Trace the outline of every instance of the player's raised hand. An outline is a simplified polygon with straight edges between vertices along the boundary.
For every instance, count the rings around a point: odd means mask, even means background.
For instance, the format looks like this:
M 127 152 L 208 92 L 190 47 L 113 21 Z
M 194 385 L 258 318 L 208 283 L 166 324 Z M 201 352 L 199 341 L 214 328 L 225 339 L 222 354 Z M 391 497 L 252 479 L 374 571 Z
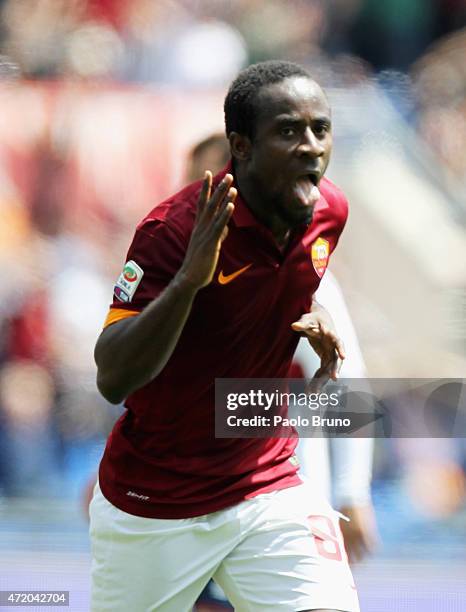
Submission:
M 227 224 L 234 210 L 234 201 L 238 191 L 232 186 L 233 178 L 232 174 L 226 174 L 212 194 L 212 172 L 206 171 L 198 202 L 198 209 L 190 240 L 180 272 L 187 281 L 196 288 L 202 288 L 211 282 L 217 263 L 222 242 L 226 238 L 228 231 Z

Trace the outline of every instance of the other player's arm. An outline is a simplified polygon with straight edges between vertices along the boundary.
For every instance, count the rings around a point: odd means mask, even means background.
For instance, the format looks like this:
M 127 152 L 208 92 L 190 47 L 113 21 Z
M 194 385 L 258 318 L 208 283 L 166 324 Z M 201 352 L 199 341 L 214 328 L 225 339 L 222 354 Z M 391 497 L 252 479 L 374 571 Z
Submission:
M 101 334 L 95 347 L 95 359 L 97 366 L 97 385 L 102 395 L 111 403 L 120 403 L 130 394 L 154 379 L 164 367 L 172 354 L 188 317 L 197 291 L 211 282 L 218 260 L 221 245 L 228 232 L 227 224 L 233 212 L 237 190 L 231 187 L 233 177 L 227 174 L 211 196 L 212 174 L 207 171 L 199 199 L 197 215 L 184 260 L 178 272 L 160 295 L 151 302 L 138 316 L 126 318 L 109 326 Z
M 377 527 L 371 498 L 370 487 L 372 470 L 373 438 L 356 438 L 330 438 L 331 452 L 333 460 L 333 486 L 335 507 L 344 515 L 349 518 L 350 522 L 343 520 L 339 522 L 350 562 L 359 561 L 367 554 L 374 550 L 378 541 Z

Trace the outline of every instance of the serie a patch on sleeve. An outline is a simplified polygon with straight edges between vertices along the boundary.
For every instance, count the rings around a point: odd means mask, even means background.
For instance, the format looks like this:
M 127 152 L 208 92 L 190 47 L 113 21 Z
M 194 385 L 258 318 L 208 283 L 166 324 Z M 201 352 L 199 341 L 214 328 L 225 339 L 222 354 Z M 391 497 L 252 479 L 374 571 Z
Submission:
M 114 288 L 114 294 L 117 299 L 123 302 L 131 302 L 131 301 L 144 274 L 144 271 L 132 259 L 125 264 L 124 268 L 117 281 Z

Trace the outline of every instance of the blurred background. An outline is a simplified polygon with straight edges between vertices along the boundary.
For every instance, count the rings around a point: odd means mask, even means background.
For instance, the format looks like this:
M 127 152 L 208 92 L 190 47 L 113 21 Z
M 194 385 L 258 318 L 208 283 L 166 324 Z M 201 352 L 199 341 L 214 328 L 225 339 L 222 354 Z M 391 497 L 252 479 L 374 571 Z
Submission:
M 89 556 L 84 490 L 96 471 L 105 439 L 121 409 L 107 404 L 96 392 L 92 352 L 137 221 L 158 201 L 179 189 L 188 174 L 187 156 L 199 140 L 223 129 L 223 98 L 230 81 L 243 66 L 264 59 L 288 59 L 303 64 L 328 91 L 334 112 L 335 152 L 327 175 L 346 191 L 351 207 L 349 223 L 331 265 L 344 291 L 371 377 L 464 378 L 466 367 L 466 0 L 55 0 L 0 0 L 0 266 L 7 273 L 0 282 L 0 589 L 70 589 L 72 611 L 88 610 Z M 466 439 L 376 440 L 373 493 L 381 540 L 377 554 L 354 569 L 364 611 L 466 611 Z

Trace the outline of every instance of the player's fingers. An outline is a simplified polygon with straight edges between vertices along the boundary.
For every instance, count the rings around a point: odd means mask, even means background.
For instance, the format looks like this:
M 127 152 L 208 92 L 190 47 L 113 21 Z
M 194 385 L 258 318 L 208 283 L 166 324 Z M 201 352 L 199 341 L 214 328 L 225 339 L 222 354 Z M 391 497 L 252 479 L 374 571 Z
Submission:
M 367 554 L 367 550 L 364 545 L 362 538 L 358 538 L 355 545 L 355 561 L 358 562 L 362 560 L 366 555 Z
M 322 343 L 322 349 L 320 354 L 321 362 L 321 368 L 325 368 L 328 373 L 333 366 L 336 359 L 336 354 L 333 346 L 329 346 Z
M 218 215 L 215 220 L 214 225 L 214 235 L 217 240 L 221 235 L 232 215 L 234 210 L 234 204 L 230 200 L 225 207 Z
M 330 329 L 325 325 L 321 325 L 320 327 L 322 335 L 325 339 L 331 341 L 331 343 L 336 345 L 338 338 L 335 332 Z
M 359 550 L 356 545 L 353 544 L 352 546 L 347 548 L 348 559 L 350 564 L 352 564 L 356 563 L 361 560 L 362 556 Z
M 209 199 L 210 199 L 212 183 L 212 173 L 209 171 L 205 171 L 204 178 L 200 194 L 199 193 L 198 203 L 197 216 L 199 217 L 203 211 Z
M 339 378 L 340 376 L 341 370 L 343 363 L 343 359 L 338 356 L 336 365 L 336 378 Z M 336 354 L 338 355 L 338 353 Z
M 359 556 L 359 560 L 368 555 L 374 552 L 377 547 L 378 542 L 377 535 L 373 533 L 366 529 L 362 529 L 357 538 Z
M 343 360 L 346 358 L 346 352 L 344 344 L 342 340 L 338 337 L 337 337 L 336 341 L 336 345 L 335 347 L 337 352 L 340 359 Z
M 206 211 L 213 213 L 216 211 L 220 203 L 226 198 L 230 188 L 233 181 L 233 176 L 227 173 L 215 190 L 213 194 L 208 202 L 206 207 Z
M 223 244 L 223 242 L 226 238 L 228 234 L 229 230 L 228 226 L 225 226 L 222 231 L 220 238 L 220 240 Z
M 345 547 L 350 563 L 356 562 L 362 558 L 363 552 L 361 548 L 361 542 L 359 534 L 355 533 L 350 529 L 349 531 L 343 532 Z
M 334 350 L 334 357 L 330 360 L 329 364 L 329 368 L 330 376 L 333 380 L 337 380 L 339 376 L 340 365 L 340 361 L 336 352 Z
M 353 542 L 351 538 L 348 534 L 343 534 L 344 545 L 348 560 L 350 564 L 353 563 L 354 557 L 354 546 Z
M 331 346 L 336 353 L 340 359 L 345 359 L 346 354 L 345 349 L 343 342 L 335 332 L 323 326 L 322 329 L 322 334 L 324 342 Z
M 328 381 L 328 376 L 323 374 L 320 368 L 319 368 L 311 379 L 308 380 L 306 387 L 306 391 L 308 394 L 315 393 L 320 393 L 323 389 L 325 385 Z
M 295 331 L 315 336 L 320 334 L 320 328 L 318 323 L 314 321 L 312 322 L 307 322 L 303 317 L 301 319 L 291 324 L 292 329 Z
M 336 357 L 329 359 L 321 359 L 321 366 L 319 369 L 322 375 L 327 377 L 327 380 L 330 379 L 335 381 L 338 380 L 339 375 L 338 360 Z
M 322 356 L 320 366 L 313 376 L 317 384 L 323 386 L 329 381 L 330 377 L 331 370 L 330 369 L 330 365 L 326 356 Z
M 339 358 L 343 360 L 346 356 L 345 349 L 344 345 L 342 341 L 335 332 L 324 326 L 321 326 L 321 331 L 323 336 L 325 340 L 329 341 L 333 346 Z
M 228 203 L 234 203 L 236 199 L 237 195 L 237 191 L 235 187 L 230 187 L 226 196 L 220 203 L 217 209 L 216 214 L 217 215 L 221 214 L 226 207 L 227 207 Z
M 212 217 L 212 221 L 215 235 L 218 233 L 218 224 L 224 228 L 225 224 L 223 216 L 229 204 L 234 204 L 237 194 L 237 190 L 233 187 L 231 187 L 228 192 L 227 196 L 219 205 L 214 217 Z M 227 223 L 231 215 L 229 213 L 228 218 Z

